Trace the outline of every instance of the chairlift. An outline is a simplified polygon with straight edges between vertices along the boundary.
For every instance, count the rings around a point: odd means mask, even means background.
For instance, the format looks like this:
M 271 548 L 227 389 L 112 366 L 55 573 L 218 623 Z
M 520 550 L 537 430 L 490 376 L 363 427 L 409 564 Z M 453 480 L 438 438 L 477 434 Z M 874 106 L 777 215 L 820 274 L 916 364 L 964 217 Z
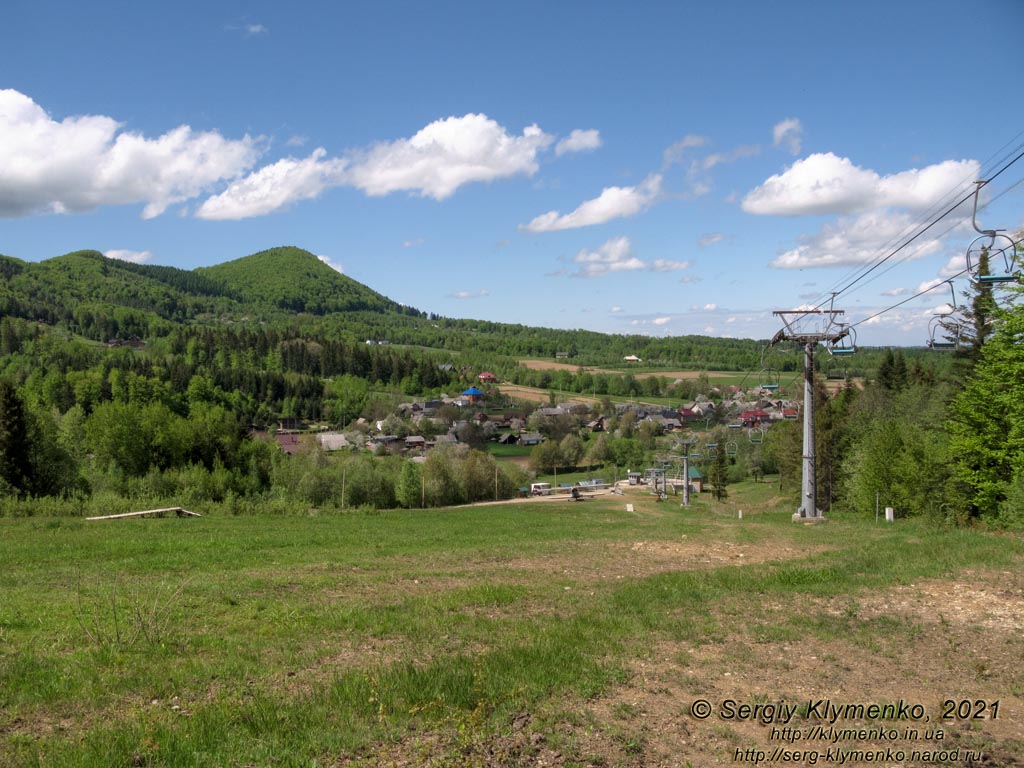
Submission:
M 748 437 L 751 444 L 762 444 L 764 440 L 764 428 L 749 428 Z
M 959 309 L 956 304 L 956 297 L 951 280 L 944 281 L 949 285 L 952 299 L 949 311 L 936 313 L 929 321 L 929 338 L 927 345 L 929 349 L 937 351 L 955 351 L 960 349 L 964 329 L 961 323 L 951 319 L 955 316 Z M 939 335 L 944 333 L 944 338 Z
M 854 327 L 847 325 L 840 331 L 826 340 L 826 348 L 831 356 L 843 356 L 855 354 L 857 350 L 856 341 L 856 332 Z
M 718 455 L 718 443 L 706 443 L 705 448 L 709 459 L 716 459 Z
M 770 347 L 766 347 L 762 350 L 761 361 L 761 370 L 758 376 L 758 385 L 761 390 L 765 390 L 771 392 L 778 390 L 780 386 L 780 374 L 778 369 L 773 368 L 766 362 L 765 355 Z
M 966 258 L 968 271 L 977 283 L 987 285 L 1017 282 L 1021 279 L 1021 272 L 1016 266 L 1016 243 L 1006 235 L 994 231 L 978 237 L 972 242 L 967 251 Z M 986 272 L 981 272 L 981 260 L 987 255 L 988 267 Z M 1001 266 L 1003 271 L 998 271 Z
M 725 452 L 727 456 L 736 456 L 738 452 L 738 444 L 734 441 L 729 441 L 725 443 Z
M 1021 281 L 1022 275 L 1016 264 L 1017 248 L 1018 244 L 1000 230 L 982 230 L 977 223 L 977 209 L 980 190 L 988 181 L 976 181 L 972 222 L 974 229 L 982 235 L 975 239 L 968 248 L 966 258 L 968 271 L 976 282 L 983 285 L 999 284 Z M 987 254 L 988 268 L 986 272 L 981 272 L 981 261 Z M 997 271 L 1001 265 L 1004 271 Z

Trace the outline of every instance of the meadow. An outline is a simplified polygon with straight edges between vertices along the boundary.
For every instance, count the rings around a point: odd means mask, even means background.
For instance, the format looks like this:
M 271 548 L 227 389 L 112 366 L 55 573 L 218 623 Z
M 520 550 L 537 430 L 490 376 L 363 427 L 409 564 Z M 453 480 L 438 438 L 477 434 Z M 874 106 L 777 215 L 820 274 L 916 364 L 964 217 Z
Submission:
M 766 718 L 728 718 L 729 703 L 799 703 L 798 723 L 808 734 L 818 697 L 840 703 L 908 701 L 924 706 L 931 721 L 893 724 L 920 727 L 901 765 L 965 764 L 909 757 L 911 748 L 978 750 L 992 766 L 1024 762 L 1024 680 L 1020 663 L 1024 622 L 1024 547 L 1019 537 L 927 527 L 923 521 L 838 518 L 814 527 L 791 523 L 792 505 L 765 482 L 731 486 L 727 504 L 700 498 L 688 509 L 634 489 L 577 503 L 541 500 L 430 510 L 362 511 L 320 516 L 227 516 L 89 522 L 69 517 L 0 519 L 0 766 L 734 766 L 738 751 L 776 748 Z M 987 702 L 981 717 L 942 718 L 946 700 Z M 713 716 L 701 720 L 692 710 L 699 699 L 711 703 Z M 870 739 L 840 746 L 873 749 Z M 876 727 L 863 719 L 838 725 Z

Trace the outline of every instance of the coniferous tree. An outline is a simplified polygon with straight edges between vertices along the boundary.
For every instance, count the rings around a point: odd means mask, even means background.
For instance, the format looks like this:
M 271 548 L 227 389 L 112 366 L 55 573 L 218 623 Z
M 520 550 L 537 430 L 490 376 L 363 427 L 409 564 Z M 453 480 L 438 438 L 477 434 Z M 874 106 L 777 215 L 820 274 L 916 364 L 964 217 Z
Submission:
M 725 500 L 728 496 L 727 486 L 728 482 L 728 474 L 726 464 L 726 456 L 724 450 L 719 450 L 711 467 L 709 473 L 709 482 L 712 488 L 712 493 L 715 499 L 720 502 Z

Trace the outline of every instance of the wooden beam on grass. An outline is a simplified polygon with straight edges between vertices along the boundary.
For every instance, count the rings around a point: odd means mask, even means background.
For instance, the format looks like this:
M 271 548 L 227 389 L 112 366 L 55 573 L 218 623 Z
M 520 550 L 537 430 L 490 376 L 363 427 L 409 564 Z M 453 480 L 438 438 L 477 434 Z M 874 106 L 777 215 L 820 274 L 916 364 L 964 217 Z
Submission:
M 165 508 L 99 516 L 87 517 L 86 520 L 107 520 L 151 516 L 158 517 L 162 517 L 167 514 L 174 513 L 178 517 L 202 517 L 199 513 L 192 512 L 180 507 Z

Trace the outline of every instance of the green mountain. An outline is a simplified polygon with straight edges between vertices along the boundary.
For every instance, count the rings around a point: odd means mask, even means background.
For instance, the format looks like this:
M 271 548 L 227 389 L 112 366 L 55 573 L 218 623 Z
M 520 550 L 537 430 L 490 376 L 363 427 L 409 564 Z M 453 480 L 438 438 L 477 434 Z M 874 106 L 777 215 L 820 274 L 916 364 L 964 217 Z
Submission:
M 152 340 L 188 330 L 263 327 L 317 343 L 328 341 L 363 343 L 366 339 L 387 340 L 392 344 L 493 359 L 497 356 L 552 358 L 562 352 L 576 365 L 620 365 L 624 357 L 635 354 L 656 366 L 740 370 L 754 366 L 762 345 L 754 340 L 716 339 L 701 336 L 655 337 L 598 333 L 579 329 L 553 329 L 486 321 L 433 316 L 398 303 L 329 267 L 308 251 L 294 247 L 277 247 L 210 267 L 190 270 L 112 260 L 95 251 L 80 251 L 34 263 L 0 255 L 0 316 L 43 322 L 96 341 L 137 337 Z
M 215 281 L 244 303 L 276 308 L 291 312 L 321 315 L 337 312 L 367 311 L 406 314 L 420 314 L 395 302 L 331 268 L 310 252 L 294 247 L 287 246 L 274 248 L 210 267 L 197 269 L 196 273 Z

